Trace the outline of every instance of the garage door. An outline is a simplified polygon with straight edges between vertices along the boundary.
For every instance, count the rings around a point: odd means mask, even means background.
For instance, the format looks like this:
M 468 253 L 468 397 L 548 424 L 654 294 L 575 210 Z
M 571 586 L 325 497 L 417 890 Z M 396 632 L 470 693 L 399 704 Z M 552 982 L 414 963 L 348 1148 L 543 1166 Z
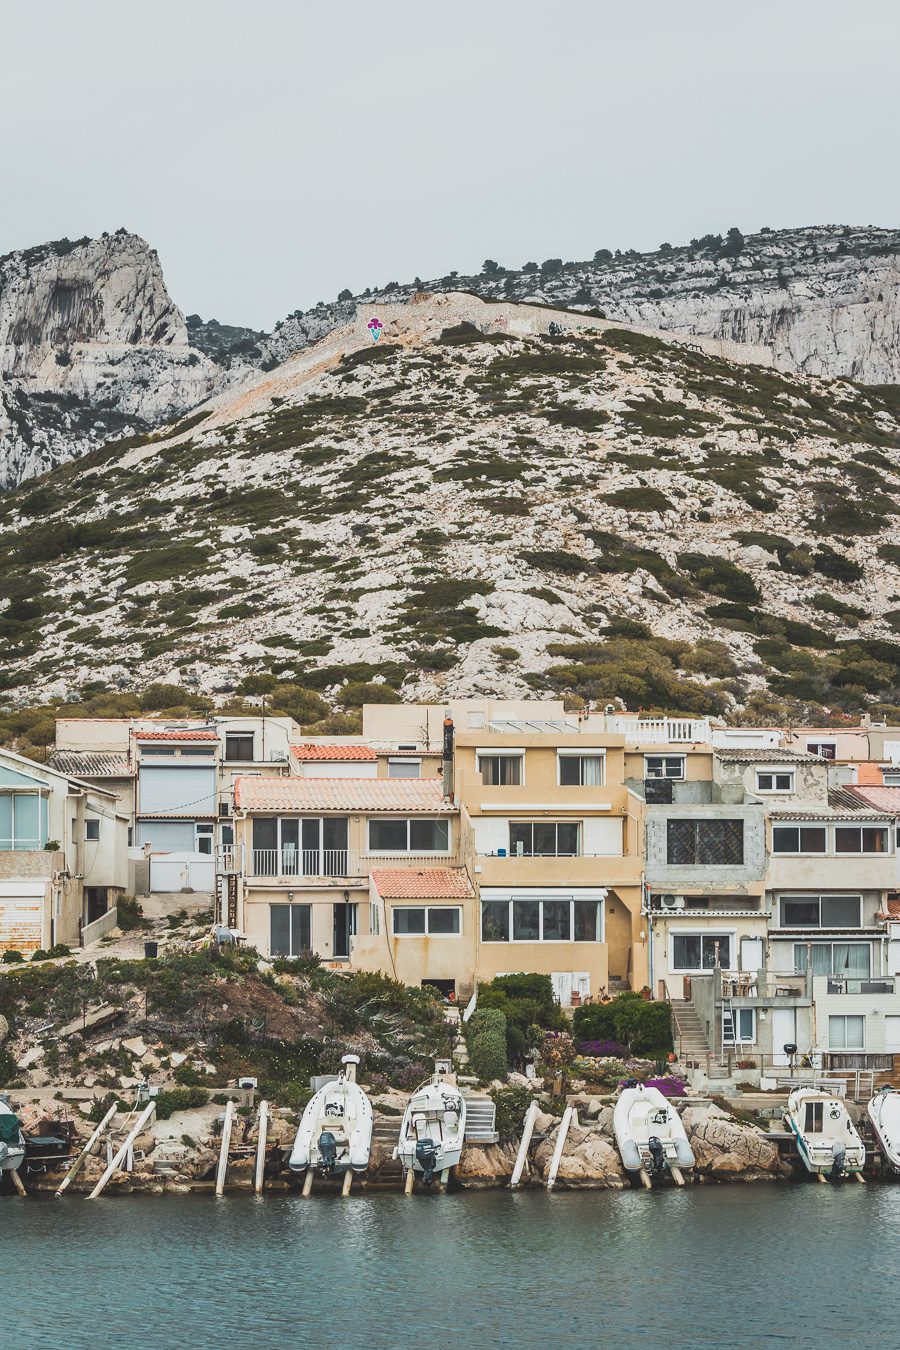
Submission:
M 214 860 L 207 855 L 170 852 L 150 855 L 150 892 L 177 892 L 185 890 L 212 892 L 214 888 Z
M 11 883 L 0 883 L 0 950 L 13 949 L 26 953 L 33 952 L 42 946 L 45 893 L 44 883 L 15 882 Z

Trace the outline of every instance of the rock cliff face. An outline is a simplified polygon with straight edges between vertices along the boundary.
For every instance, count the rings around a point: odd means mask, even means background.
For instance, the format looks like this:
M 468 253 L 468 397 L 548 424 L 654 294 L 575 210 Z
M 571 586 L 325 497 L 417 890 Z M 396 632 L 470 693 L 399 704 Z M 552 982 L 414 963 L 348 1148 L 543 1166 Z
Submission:
M 184 317 L 168 295 L 157 255 L 140 237 L 121 231 L 97 240 L 59 241 L 0 258 L 0 488 L 39 473 L 114 437 L 139 432 L 197 406 L 223 379 L 222 372 L 208 357 L 190 346 Z

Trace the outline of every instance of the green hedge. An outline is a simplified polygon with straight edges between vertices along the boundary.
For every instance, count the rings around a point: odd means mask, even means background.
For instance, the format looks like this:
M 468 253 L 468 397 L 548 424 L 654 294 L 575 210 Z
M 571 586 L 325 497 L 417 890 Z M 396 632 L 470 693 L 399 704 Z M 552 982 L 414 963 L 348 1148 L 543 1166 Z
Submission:
M 637 992 L 625 992 L 606 1004 L 593 1004 L 575 1008 L 573 1015 L 573 1030 L 576 1043 L 584 1041 L 617 1041 L 626 1046 L 632 1055 L 660 1058 L 673 1049 L 671 1004 L 667 1002 L 646 1000 Z
M 466 1026 L 466 1040 L 472 1071 L 483 1081 L 498 1079 L 505 1081 L 508 1071 L 506 1045 L 507 1023 L 505 1015 L 496 1008 L 476 1009 Z
M 528 1029 L 535 1026 L 545 1030 L 565 1029 L 566 1021 L 554 996 L 550 976 L 543 974 L 512 974 L 498 977 L 479 985 L 478 998 L 478 1010 L 494 1009 L 503 1013 L 506 1020 L 506 1050 L 508 1062 L 513 1065 L 526 1058 Z

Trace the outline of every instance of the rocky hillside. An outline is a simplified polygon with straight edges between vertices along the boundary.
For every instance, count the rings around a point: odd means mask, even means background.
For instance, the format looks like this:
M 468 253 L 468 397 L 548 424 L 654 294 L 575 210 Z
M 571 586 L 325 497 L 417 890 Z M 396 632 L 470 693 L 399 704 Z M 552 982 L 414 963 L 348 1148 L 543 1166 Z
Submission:
M 204 399 L 259 371 L 268 371 L 354 320 L 359 302 L 376 310 L 426 292 L 465 291 L 487 299 L 536 303 L 606 315 L 615 320 L 683 334 L 768 347 L 778 369 L 875 384 L 900 382 L 900 231 L 836 226 L 763 232 L 744 238 L 737 229 L 644 254 L 599 249 L 591 260 L 580 262 L 551 258 L 515 269 L 488 260 L 480 275 L 391 284 L 291 314 L 269 334 L 192 315 L 186 321 L 168 296 L 155 252 L 143 240 L 122 230 L 98 240 L 60 241 L 0 258 L 0 488 L 37 474 L 116 436 L 138 433 L 198 407 Z
M 224 382 L 222 369 L 196 345 L 190 346 L 185 319 L 168 295 L 156 253 L 139 237 L 120 231 L 97 240 L 62 240 L 0 258 L 0 488 L 46 470 L 116 436 L 139 432 L 193 408 Z
M 112 684 L 128 690 L 154 682 L 181 682 L 207 697 L 281 686 L 317 692 L 338 708 L 351 702 L 345 684 L 381 680 L 384 698 L 555 690 L 583 699 L 774 717 L 799 704 L 852 710 L 900 705 L 900 552 L 896 529 L 900 475 L 900 400 L 896 389 L 789 375 L 762 364 L 726 360 L 721 343 L 683 343 L 560 312 L 449 295 L 378 310 L 386 328 L 376 344 L 366 328 L 370 310 L 277 369 L 222 395 L 174 429 L 113 444 L 0 500 L 0 634 L 5 644 L 2 684 L 13 702 L 62 698 Z

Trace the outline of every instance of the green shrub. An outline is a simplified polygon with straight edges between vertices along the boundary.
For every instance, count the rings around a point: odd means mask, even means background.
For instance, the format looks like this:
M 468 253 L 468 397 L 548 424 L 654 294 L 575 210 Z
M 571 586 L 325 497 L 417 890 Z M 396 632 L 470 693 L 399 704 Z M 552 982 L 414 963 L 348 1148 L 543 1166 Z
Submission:
M 8 964 L 22 963 L 25 959 L 23 955 L 20 951 L 11 948 L 4 951 L 2 959 L 3 963 Z
M 605 495 L 604 500 L 614 507 L 635 513 L 658 512 L 663 513 L 674 509 L 673 504 L 660 490 L 650 487 L 632 487 L 620 489 Z
M 525 1117 L 533 1095 L 532 1090 L 526 1087 L 518 1086 L 492 1090 L 490 1094 L 496 1108 L 496 1128 L 501 1140 L 518 1139 L 521 1135 Z
M 168 1119 L 172 1114 L 176 1112 L 204 1106 L 209 1102 L 209 1095 L 207 1090 L 196 1086 L 180 1086 L 162 1091 L 158 1095 L 156 1099 L 156 1118 L 160 1120 Z
M 672 1010 L 669 1002 L 646 1000 L 638 992 L 630 991 L 619 995 L 608 1004 L 592 1004 L 576 1008 L 573 1013 L 573 1029 L 576 1042 L 611 1040 L 626 1045 L 632 1055 L 662 1058 L 673 1048 L 672 1033 Z
M 696 553 L 688 553 L 677 556 L 679 565 L 690 574 L 698 585 L 709 593 L 734 602 L 753 605 L 760 603 L 761 597 L 758 587 L 751 577 L 735 564 L 724 558 Z
M 466 1026 L 466 1040 L 472 1070 L 482 1081 L 506 1080 L 508 1069 L 506 1046 L 506 1035 L 507 1025 L 505 1015 L 496 1008 L 476 1009 Z

